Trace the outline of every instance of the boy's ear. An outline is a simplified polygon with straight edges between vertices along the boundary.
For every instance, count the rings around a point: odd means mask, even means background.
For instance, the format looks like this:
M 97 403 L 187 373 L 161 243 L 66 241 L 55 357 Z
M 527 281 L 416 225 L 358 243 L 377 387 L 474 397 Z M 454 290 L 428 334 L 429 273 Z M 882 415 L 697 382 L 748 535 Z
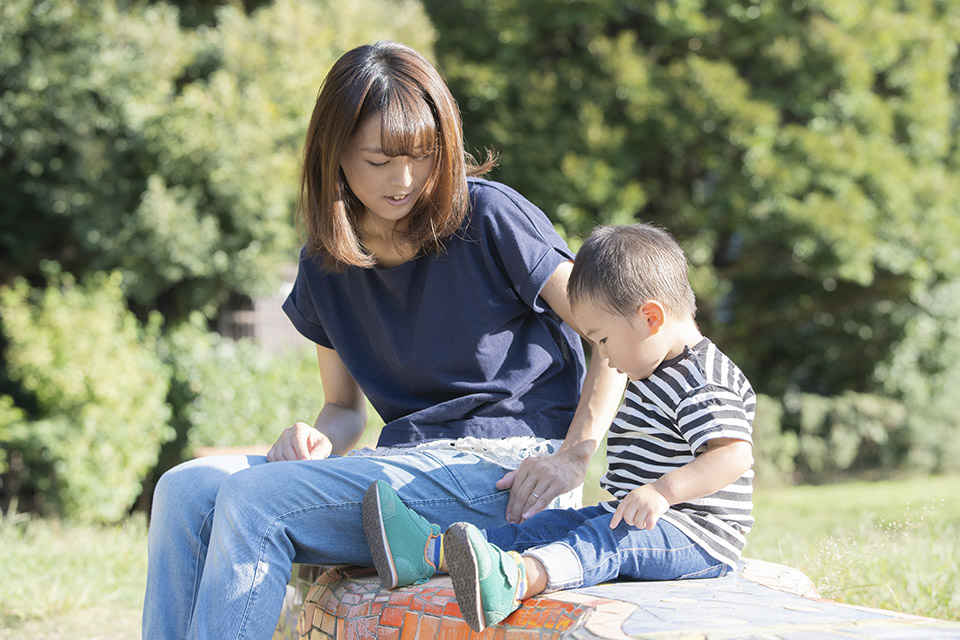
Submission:
M 665 311 L 662 305 L 658 302 L 654 300 L 650 300 L 642 305 L 638 312 L 640 320 L 649 328 L 651 335 L 656 334 L 663 325 L 665 321 Z

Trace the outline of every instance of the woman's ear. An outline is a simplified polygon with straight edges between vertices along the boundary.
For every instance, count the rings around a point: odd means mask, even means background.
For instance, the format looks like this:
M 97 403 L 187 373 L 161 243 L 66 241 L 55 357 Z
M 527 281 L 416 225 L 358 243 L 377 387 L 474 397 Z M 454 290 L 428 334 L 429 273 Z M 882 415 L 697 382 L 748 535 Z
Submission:
M 665 311 L 662 305 L 658 302 L 654 300 L 650 300 L 642 305 L 638 312 L 639 318 L 648 328 L 651 335 L 656 334 L 663 325 L 665 321 Z

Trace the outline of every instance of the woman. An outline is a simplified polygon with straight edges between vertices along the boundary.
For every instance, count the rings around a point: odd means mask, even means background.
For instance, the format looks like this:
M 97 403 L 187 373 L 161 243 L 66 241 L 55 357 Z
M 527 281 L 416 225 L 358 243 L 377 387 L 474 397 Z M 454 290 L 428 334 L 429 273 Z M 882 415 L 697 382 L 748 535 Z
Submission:
M 163 475 L 155 493 L 149 542 L 149 564 L 143 627 L 144 638 L 269 638 L 278 618 L 292 563 L 373 564 L 361 530 L 360 506 L 365 489 L 378 477 L 393 485 L 406 503 L 442 526 L 465 519 L 486 527 L 529 517 L 581 483 L 592 454 L 616 410 L 625 380 L 595 360 L 587 370 L 565 294 L 572 256 L 543 213 L 510 188 L 475 177 L 492 168 L 492 158 L 478 166 L 465 155 L 457 106 L 437 71 L 424 57 L 401 44 L 382 42 L 348 51 L 330 70 L 318 97 L 307 135 L 302 176 L 300 209 L 307 237 L 295 287 L 283 307 L 295 326 L 316 345 L 325 402 L 313 426 L 300 422 L 284 431 L 266 457 L 227 456 L 186 462 Z M 386 421 L 376 451 L 351 452 L 366 425 L 365 397 Z

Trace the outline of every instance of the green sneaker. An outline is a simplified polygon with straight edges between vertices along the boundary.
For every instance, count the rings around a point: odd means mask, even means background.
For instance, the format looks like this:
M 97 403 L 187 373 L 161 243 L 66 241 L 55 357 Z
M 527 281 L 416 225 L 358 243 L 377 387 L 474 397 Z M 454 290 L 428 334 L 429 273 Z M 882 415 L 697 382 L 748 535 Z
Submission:
M 462 615 L 470 628 L 479 633 L 487 626 L 498 623 L 519 607 L 525 583 L 525 572 L 519 554 L 506 552 L 485 540 L 479 529 L 468 523 L 458 522 L 448 528 L 443 537 L 445 563 L 453 583 L 456 599 Z
M 378 479 L 366 491 L 362 505 L 363 528 L 382 586 L 386 589 L 423 583 L 436 572 L 436 566 L 428 560 L 425 553 L 431 539 L 440 536 L 440 528 L 404 505 L 391 486 Z

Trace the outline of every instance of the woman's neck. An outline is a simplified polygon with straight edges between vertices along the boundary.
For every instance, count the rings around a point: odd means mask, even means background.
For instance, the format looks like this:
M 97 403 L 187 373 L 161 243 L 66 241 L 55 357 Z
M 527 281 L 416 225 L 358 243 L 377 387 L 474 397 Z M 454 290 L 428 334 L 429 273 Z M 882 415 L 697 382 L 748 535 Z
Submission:
M 378 266 L 389 268 L 402 264 L 414 258 L 419 252 L 419 248 L 396 236 L 406 228 L 406 220 L 401 220 L 391 225 L 384 224 L 368 215 L 361 219 L 359 233 L 361 242 L 366 250 L 377 259 Z

